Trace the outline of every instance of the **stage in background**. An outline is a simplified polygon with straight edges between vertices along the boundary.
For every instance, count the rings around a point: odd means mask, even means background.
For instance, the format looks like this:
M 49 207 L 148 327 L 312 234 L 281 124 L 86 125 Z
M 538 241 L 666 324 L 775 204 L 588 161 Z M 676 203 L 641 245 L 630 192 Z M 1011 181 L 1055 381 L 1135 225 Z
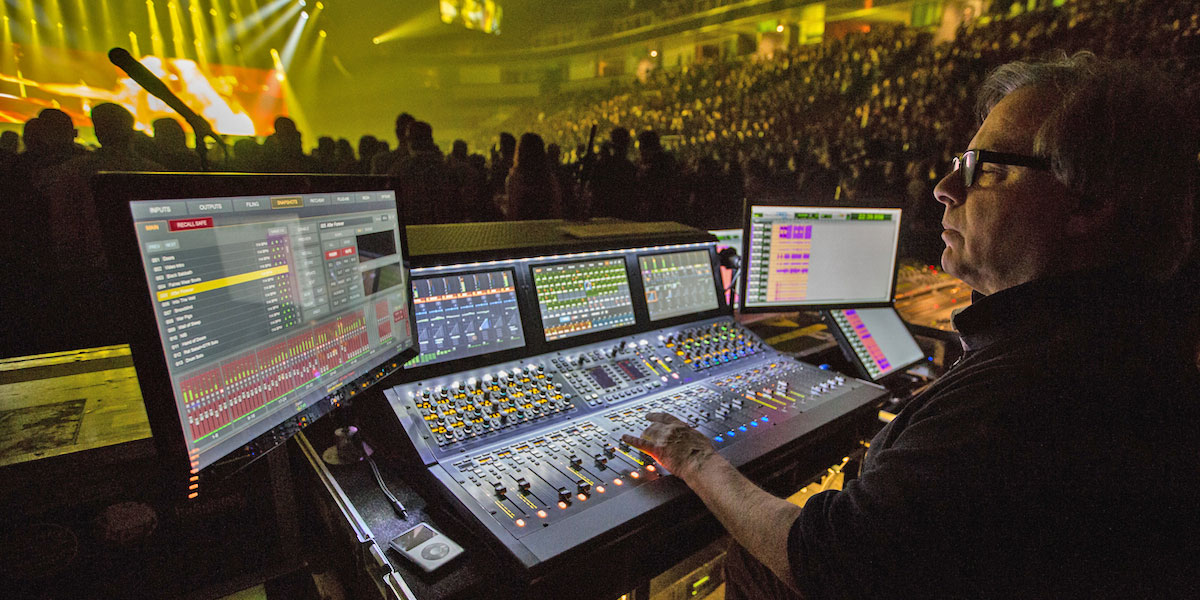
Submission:
M 11 48 L 15 61 L 0 63 L 0 123 L 23 123 L 47 108 L 58 108 L 68 113 L 77 127 L 90 127 L 90 110 L 95 105 L 108 102 L 122 105 L 134 115 L 136 128 L 149 131 L 154 120 L 165 117 L 179 120 L 186 130 L 190 130 L 166 104 L 150 95 L 111 63 L 104 53 L 45 46 L 25 46 L 14 44 Z M 281 82 L 274 71 L 210 63 L 202 64 L 190 59 L 142 56 L 138 59 L 186 104 L 211 123 L 216 132 L 223 135 L 260 136 L 272 133 L 274 118 L 288 114 Z

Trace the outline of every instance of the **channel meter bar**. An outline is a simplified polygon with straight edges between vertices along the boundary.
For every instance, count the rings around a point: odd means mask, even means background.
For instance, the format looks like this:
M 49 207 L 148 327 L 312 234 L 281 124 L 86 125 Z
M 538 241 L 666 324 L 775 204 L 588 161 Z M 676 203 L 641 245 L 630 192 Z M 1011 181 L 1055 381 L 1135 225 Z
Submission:
M 245 419 L 259 419 L 279 408 L 274 403 L 355 359 L 370 345 L 363 312 L 358 312 L 313 328 L 280 342 L 268 344 L 181 380 L 180 385 L 192 441 L 196 443 L 210 443 L 221 439 L 227 426 Z
M 583 261 L 533 267 L 532 272 L 546 341 L 554 340 L 632 325 L 636 322 L 624 258 Z
M 748 210 L 749 237 L 746 241 L 744 308 L 781 310 L 794 307 L 871 305 L 890 302 L 895 269 L 900 220 L 900 209 L 871 208 L 867 209 L 751 205 Z

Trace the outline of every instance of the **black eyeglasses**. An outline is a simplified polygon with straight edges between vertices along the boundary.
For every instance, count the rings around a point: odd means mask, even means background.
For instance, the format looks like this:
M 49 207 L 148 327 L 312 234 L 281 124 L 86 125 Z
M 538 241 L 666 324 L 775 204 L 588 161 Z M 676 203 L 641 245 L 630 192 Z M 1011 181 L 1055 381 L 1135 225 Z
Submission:
M 989 163 L 1029 167 L 1040 170 L 1050 171 L 1050 162 L 1047 158 L 975 149 L 967 151 L 960 155 L 954 157 L 952 161 L 952 169 L 962 174 L 964 187 L 968 188 L 972 186 L 974 181 L 976 168 L 980 163 Z

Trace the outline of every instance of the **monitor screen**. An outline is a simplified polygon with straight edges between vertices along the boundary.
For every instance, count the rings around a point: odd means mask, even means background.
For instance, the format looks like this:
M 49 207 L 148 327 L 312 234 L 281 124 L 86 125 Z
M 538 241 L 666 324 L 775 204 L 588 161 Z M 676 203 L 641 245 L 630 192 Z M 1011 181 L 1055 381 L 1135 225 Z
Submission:
M 719 305 L 717 298 L 710 254 L 707 250 L 695 250 L 675 253 L 639 256 L 639 263 L 649 317 L 651 321 L 717 309 Z
M 890 302 L 892 292 L 900 227 L 900 210 L 879 208 L 838 208 L 752 205 L 748 207 L 749 238 L 745 240 L 743 309 L 780 310 L 821 306 L 840 307 Z
M 874 381 L 899 370 L 906 368 L 926 357 L 902 320 L 892 307 L 879 308 L 837 309 L 830 311 L 834 323 L 851 348 L 861 371 Z
M 339 193 L 143 200 L 129 202 L 137 240 L 182 429 L 193 468 L 202 469 L 414 345 L 409 316 L 409 289 L 406 257 L 394 191 L 385 189 Z
M 407 363 L 405 368 L 410 368 L 523 347 L 525 340 L 518 303 L 513 269 L 503 269 L 492 271 L 431 277 L 413 277 L 412 286 L 414 301 L 414 317 L 420 342 L 420 355 Z
M 620 257 L 535 266 L 531 268 L 546 341 L 550 341 L 627 326 L 635 323 L 632 299 L 624 259 Z

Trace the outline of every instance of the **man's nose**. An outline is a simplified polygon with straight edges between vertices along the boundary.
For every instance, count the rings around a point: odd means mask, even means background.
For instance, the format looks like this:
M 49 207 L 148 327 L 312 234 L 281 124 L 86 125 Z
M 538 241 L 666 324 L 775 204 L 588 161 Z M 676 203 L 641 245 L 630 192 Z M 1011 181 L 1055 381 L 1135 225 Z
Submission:
M 953 170 L 942 178 L 935 187 L 934 192 L 935 199 L 948 207 L 960 205 L 965 200 L 966 190 L 962 183 L 962 177 L 958 170 Z

